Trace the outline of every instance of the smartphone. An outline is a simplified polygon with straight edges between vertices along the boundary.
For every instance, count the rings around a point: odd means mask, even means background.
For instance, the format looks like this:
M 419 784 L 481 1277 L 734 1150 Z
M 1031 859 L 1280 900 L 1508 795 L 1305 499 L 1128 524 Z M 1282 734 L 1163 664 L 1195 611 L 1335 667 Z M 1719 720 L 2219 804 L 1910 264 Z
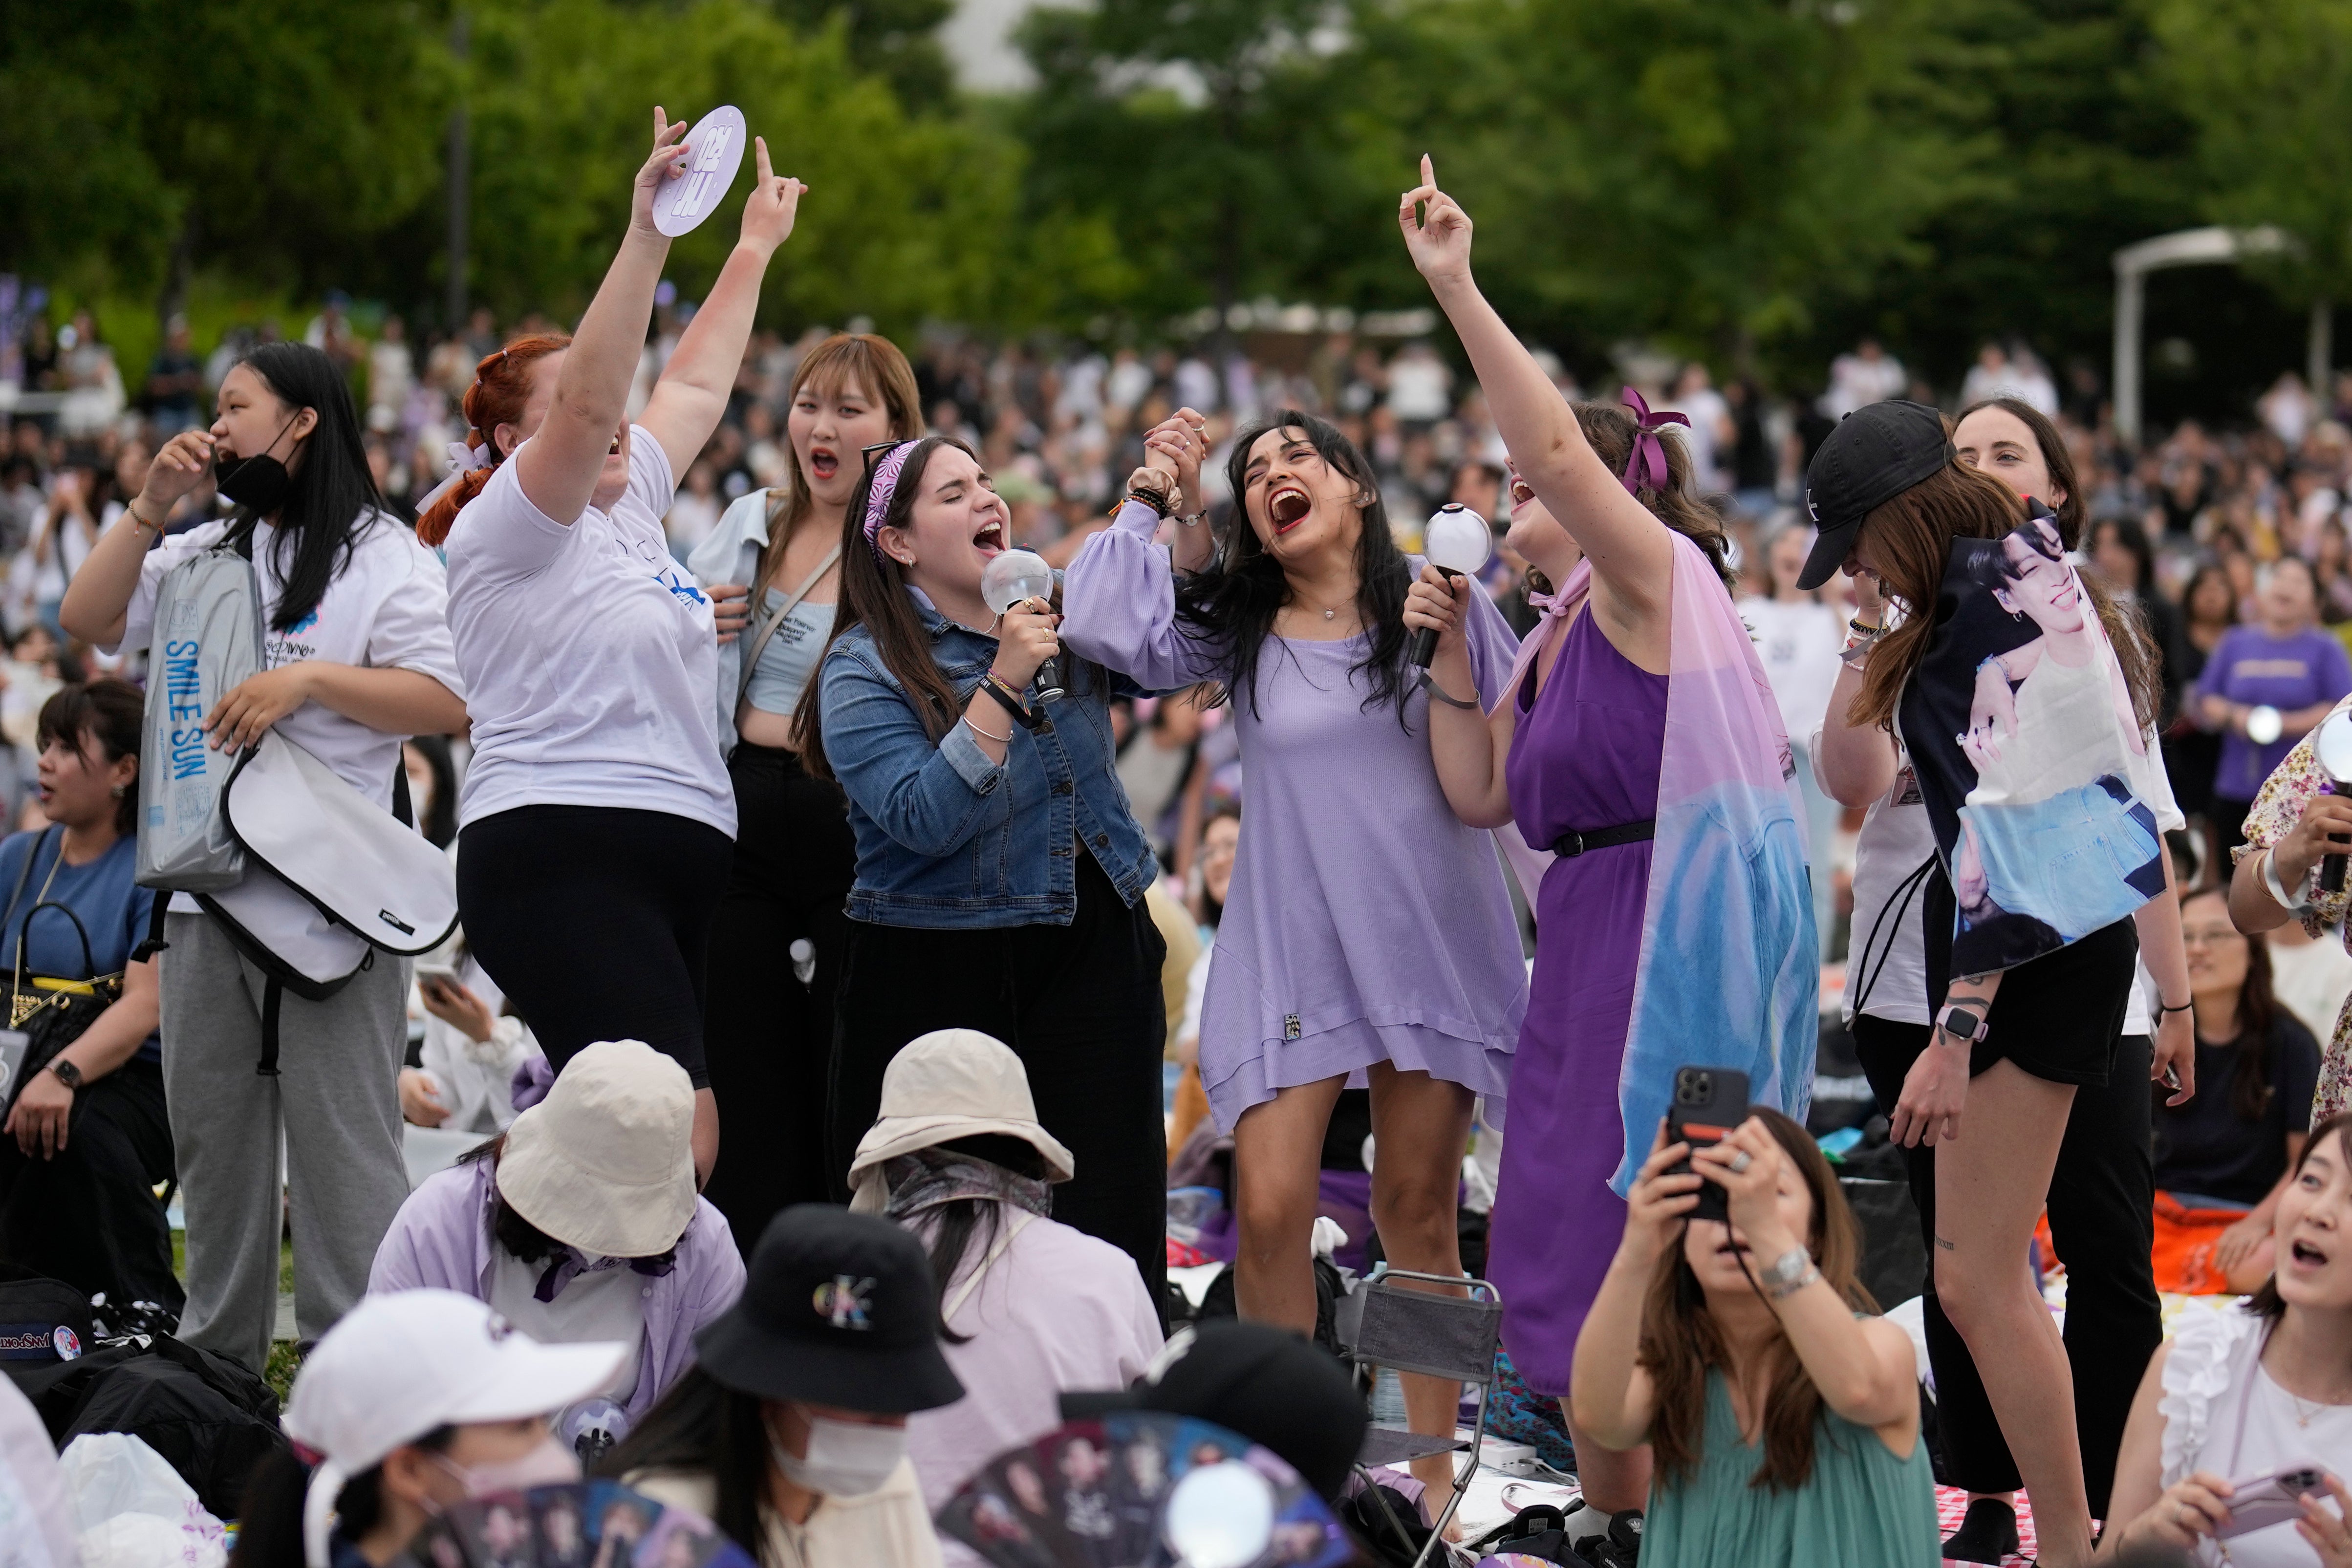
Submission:
M 1718 1143 L 1748 1116 L 1749 1082 L 1746 1073 L 1733 1069 L 1685 1065 L 1675 1071 L 1668 1117 L 1668 1142 L 1686 1142 L 1695 1150 Z M 1702 1184 L 1691 1218 L 1727 1221 L 1727 1195 L 1720 1185 L 1709 1179 Z M 1672 1168 L 1672 1174 L 1690 1174 L 1691 1165 L 1686 1159 Z
M 415 976 L 420 985 L 436 981 L 441 982 L 453 988 L 460 983 L 457 968 L 451 965 L 420 962 L 415 966 Z
M 2230 1515 L 2213 1532 L 2217 1539 L 2238 1536 L 2305 1517 L 2301 1498 L 2326 1495 L 2326 1471 L 2315 1466 L 2303 1466 L 2233 1482 Z

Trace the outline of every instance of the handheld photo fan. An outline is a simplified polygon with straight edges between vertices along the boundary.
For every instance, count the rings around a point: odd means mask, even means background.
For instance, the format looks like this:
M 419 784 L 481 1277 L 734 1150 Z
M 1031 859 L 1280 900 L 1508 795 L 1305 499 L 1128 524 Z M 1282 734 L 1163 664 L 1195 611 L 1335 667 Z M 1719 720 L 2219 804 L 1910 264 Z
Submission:
M 667 176 L 653 196 L 653 211 L 656 229 L 672 239 L 690 232 L 717 209 L 732 184 L 750 139 L 744 116 L 738 108 L 729 104 L 712 110 L 691 128 L 679 147 L 680 171 Z

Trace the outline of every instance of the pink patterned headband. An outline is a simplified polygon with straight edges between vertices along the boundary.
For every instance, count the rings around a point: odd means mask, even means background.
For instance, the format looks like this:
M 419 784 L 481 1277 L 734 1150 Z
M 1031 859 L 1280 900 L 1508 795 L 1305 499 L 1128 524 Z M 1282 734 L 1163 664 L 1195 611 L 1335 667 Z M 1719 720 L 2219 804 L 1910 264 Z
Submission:
M 1653 413 L 1639 392 L 1629 386 L 1622 390 L 1622 402 L 1636 413 L 1638 429 L 1622 480 L 1629 493 L 1637 495 L 1642 486 L 1663 492 L 1668 486 L 1671 472 L 1657 431 L 1668 423 L 1690 426 L 1686 414 L 1673 411 Z
M 876 465 L 863 517 L 863 532 L 877 560 L 882 559 L 884 554 L 878 543 L 878 530 L 894 497 L 896 486 L 907 458 L 919 443 L 915 440 L 907 440 L 890 448 Z

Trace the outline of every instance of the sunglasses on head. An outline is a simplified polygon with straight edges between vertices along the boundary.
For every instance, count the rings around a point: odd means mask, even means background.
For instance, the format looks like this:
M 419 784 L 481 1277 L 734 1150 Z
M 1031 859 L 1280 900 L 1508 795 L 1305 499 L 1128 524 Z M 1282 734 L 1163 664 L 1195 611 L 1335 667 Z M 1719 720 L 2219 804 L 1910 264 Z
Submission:
M 872 470 L 879 457 L 903 444 L 901 440 L 892 439 L 866 445 L 860 449 L 863 466 L 868 473 Z

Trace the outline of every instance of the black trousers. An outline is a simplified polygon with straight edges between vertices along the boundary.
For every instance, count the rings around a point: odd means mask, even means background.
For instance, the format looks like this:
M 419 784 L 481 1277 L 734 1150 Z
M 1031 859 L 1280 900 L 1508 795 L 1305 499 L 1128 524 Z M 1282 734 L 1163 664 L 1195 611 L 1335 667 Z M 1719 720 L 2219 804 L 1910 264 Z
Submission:
M 2152 1273 L 2153 1213 L 2151 1040 L 2144 1035 L 2121 1038 L 2105 1086 L 2078 1085 L 2053 1170 L 2047 1203 L 2053 1241 L 2067 1270 L 2066 1351 L 2073 1375 L 2075 1417 L 2092 1516 L 2105 1518 L 2126 1417 L 2149 1359 L 2162 1338 L 2160 1305 Z M 1935 1152 L 1925 1145 L 1904 1151 L 1909 1188 L 1918 1209 L 1929 1267 L 1922 1289 L 1927 1339 L 1937 1387 L 1937 1420 L 1948 1479 L 1971 1492 L 2017 1490 L 2021 1480 L 1967 1345 L 1942 1311 L 1935 1289 Z M 1851 1027 L 1858 1055 L 1882 1110 L 1892 1112 L 1909 1068 L 1931 1037 L 1928 1027 L 1857 1015 Z
M 705 962 L 711 919 L 729 874 L 733 848 L 728 836 L 708 824 L 672 813 L 595 807 L 542 805 L 520 808 L 477 821 L 463 829 L 456 880 L 467 945 L 525 1019 L 557 1071 L 587 1044 L 636 1039 L 677 1060 L 698 1090 L 710 1083 L 704 1060 Z
M 740 817 L 732 868 L 710 931 L 706 1059 L 721 1120 L 720 1156 L 703 1195 L 724 1213 L 747 1260 L 772 1216 L 793 1203 L 834 1201 L 839 1180 L 828 1173 L 826 1091 L 834 1030 L 833 1003 L 851 925 L 843 910 L 855 875 L 855 844 L 841 789 L 809 775 L 793 751 L 739 744 L 729 760 Z M 809 983 L 797 979 L 790 950 L 797 939 L 810 943 L 815 968 Z
M 134 1059 L 76 1092 L 65 1150 L 52 1160 L 24 1155 L 13 1137 L 0 1137 L 0 1260 L 67 1282 L 87 1294 L 103 1293 L 117 1305 L 142 1300 L 160 1303 L 176 1317 L 184 1311 L 185 1294 L 173 1272 L 171 1237 L 163 1207 L 152 1189 L 174 1176 L 174 1155 L 160 1063 Z
M 856 1145 L 877 1116 L 884 1071 L 899 1049 L 922 1034 L 948 1028 L 973 1028 L 1005 1042 L 1024 1061 L 1041 1124 L 1073 1153 L 1076 1178 L 1053 1189 L 1053 1217 L 1133 1256 L 1156 1305 L 1162 1301 L 1165 1282 L 1166 1160 L 1160 1066 L 1166 1023 L 1160 974 L 1167 949 L 1141 898 L 1129 908 L 1088 852 L 1076 854 L 1077 906 L 1071 925 L 1034 925 L 976 930 L 919 929 L 853 922 L 837 1002 L 831 1083 L 832 1175 L 845 1201 L 846 1171 Z

